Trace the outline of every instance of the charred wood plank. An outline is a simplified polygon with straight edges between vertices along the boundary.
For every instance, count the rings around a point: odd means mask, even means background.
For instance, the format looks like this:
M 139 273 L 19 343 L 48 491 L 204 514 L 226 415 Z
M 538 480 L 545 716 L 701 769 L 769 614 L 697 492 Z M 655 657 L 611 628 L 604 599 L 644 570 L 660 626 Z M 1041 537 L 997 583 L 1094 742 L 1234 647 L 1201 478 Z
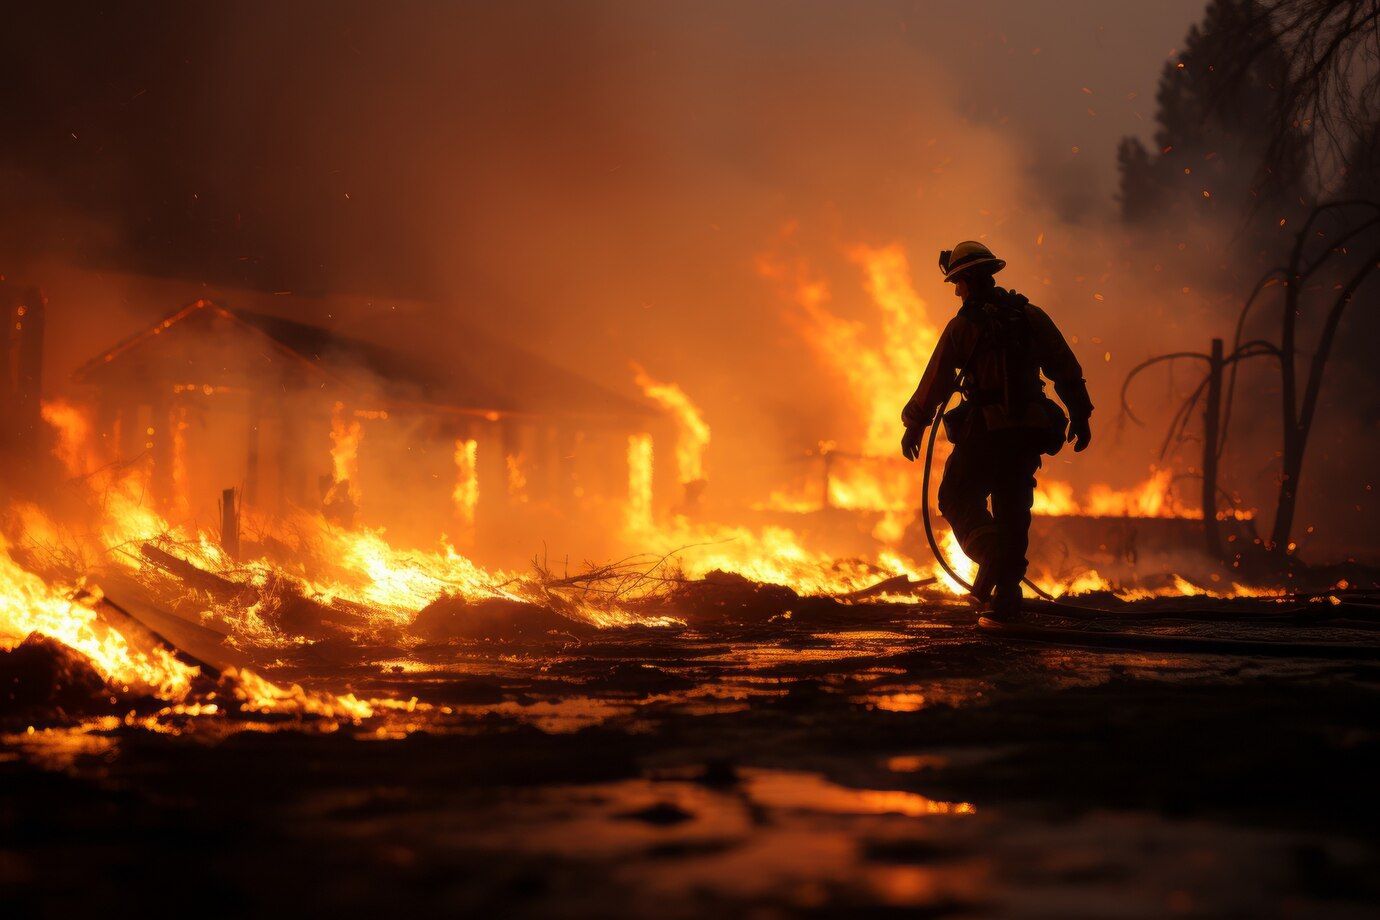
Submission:
M 171 575 L 178 578 L 188 585 L 212 592 L 221 596 L 232 597 L 237 596 L 244 591 L 244 586 L 230 580 L 206 571 L 149 543 L 145 543 L 140 548 L 141 555 L 149 562 Z

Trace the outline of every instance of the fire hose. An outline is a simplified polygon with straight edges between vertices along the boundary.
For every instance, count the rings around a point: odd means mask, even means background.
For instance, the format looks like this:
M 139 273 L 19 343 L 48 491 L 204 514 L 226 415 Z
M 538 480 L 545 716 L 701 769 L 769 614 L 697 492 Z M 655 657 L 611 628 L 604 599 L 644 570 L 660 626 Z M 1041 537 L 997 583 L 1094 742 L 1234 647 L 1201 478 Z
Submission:
M 983 600 L 974 593 L 974 586 L 959 575 L 950 564 L 938 545 L 933 532 L 929 508 L 930 483 L 933 460 L 934 448 L 943 414 L 948 404 L 947 399 L 937 407 L 927 443 L 922 478 L 922 515 L 923 525 L 929 546 L 936 560 L 952 580 L 970 593 L 978 601 Z M 1022 577 L 1022 582 L 1044 600 L 1053 602 L 1055 598 L 1026 577 Z
M 1022 622 L 1013 623 L 980 616 L 977 625 L 982 632 L 992 637 L 1065 646 L 1141 651 L 1268 656 L 1336 658 L 1380 660 L 1380 646 L 1322 642 L 1279 641 L 1136 633 L 1125 631 L 1095 631 Z M 926 537 L 933 556 L 947 575 L 980 602 L 973 585 L 956 572 L 935 538 L 930 513 L 930 485 L 935 445 L 943 414 L 950 400 L 946 400 L 937 408 L 927 441 L 923 463 L 921 516 Z M 1153 612 L 1124 612 L 1088 605 L 1075 605 L 1060 601 L 1023 576 L 1022 582 L 1042 600 L 1045 606 L 1060 611 L 1057 615 L 1070 619 L 1143 619 L 1155 616 Z M 1219 611 L 1188 610 L 1161 619 L 1225 620 L 1234 618 Z M 1287 616 L 1297 616 L 1305 607 L 1286 611 Z

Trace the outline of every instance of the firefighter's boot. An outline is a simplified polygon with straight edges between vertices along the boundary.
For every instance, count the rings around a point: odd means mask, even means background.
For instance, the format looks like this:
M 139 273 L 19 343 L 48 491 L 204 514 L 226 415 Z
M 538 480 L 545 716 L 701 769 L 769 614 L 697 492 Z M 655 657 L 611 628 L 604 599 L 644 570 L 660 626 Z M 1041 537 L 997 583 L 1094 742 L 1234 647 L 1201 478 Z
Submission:
M 1022 596 L 1020 582 L 1016 581 L 1003 580 L 995 583 L 992 595 L 989 615 L 993 620 L 1004 621 L 1013 619 L 1019 615 L 1021 608 Z
M 998 532 L 994 525 L 988 524 L 976 528 L 961 542 L 965 555 L 978 564 L 978 569 L 973 581 L 972 596 L 979 606 L 985 606 L 991 597 L 996 583 L 998 572 L 997 560 Z

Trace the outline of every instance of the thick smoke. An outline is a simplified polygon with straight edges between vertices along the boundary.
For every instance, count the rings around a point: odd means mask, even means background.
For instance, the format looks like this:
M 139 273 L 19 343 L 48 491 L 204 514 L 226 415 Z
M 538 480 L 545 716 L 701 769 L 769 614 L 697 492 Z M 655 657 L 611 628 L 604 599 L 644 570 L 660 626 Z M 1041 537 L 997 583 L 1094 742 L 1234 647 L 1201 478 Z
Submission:
M 447 334 L 447 315 L 459 315 L 624 390 L 632 359 L 696 397 L 715 433 L 707 465 L 719 497 L 760 498 L 779 480 L 783 462 L 822 438 L 860 439 L 864 415 L 784 320 L 781 294 L 755 270 L 761 256 L 787 247 L 829 284 L 832 310 L 863 323 L 878 322 L 850 249 L 898 244 L 907 250 L 916 291 L 940 323 L 955 306 L 933 269 L 934 253 L 961 238 L 982 237 L 1010 261 L 1008 281 L 1048 309 L 1077 341 L 1099 409 L 1099 450 L 1074 466 L 1054 461 L 1056 477 L 1130 484 L 1144 475 L 1157 433 L 1111 430 L 1121 378 L 1135 362 L 1158 351 L 1205 347 L 1236 291 L 1202 289 L 1193 250 L 1223 227 L 1186 227 L 1182 246 L 1151 253 L 1116 222 L 1114 149 L 1121 134 L 1150 132 L 1158 71 L 1202 9 L 1199 2 L 1113 7 L 1090 1 L 1048 7 L 1010 2 L 969 4 L 879 3 L 379 5 L 338 3 L 212 7 L 155 4 L 103 13 L 40 9 L 5 36 L 3 85 L 16 141 L 3 152 L 5 273 L 45 285 L 52 303 L 52 383 L 99 347 L 195 293 L 357 294 L 345 315 L 298 315 L 383 342 L 463 359 L 467 342 Z M 1140 398 L 1147 415 L 1170 404 L 1153 385 Z

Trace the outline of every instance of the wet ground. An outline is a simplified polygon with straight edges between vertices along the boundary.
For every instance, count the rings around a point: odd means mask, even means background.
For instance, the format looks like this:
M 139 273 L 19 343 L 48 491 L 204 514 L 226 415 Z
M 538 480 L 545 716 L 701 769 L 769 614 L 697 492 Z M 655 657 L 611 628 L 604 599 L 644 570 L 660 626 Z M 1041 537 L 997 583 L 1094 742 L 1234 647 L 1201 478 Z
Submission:
M 258 666 L 275 681 L 415 702 L 357 726 L 166 716 L 150 724 L 95 719 L 73 728 L 14 732 L 0 742 L 0 883 L 9 916 L 184 912 L 200 916 L 460 914 L 559 917 L 685 916 L 1374 917 L 1380 900 L 1380 848 L 1376 840 L 1380 666 L 1356 662 L 1080 651 L 1003 642 L 978 633 L 960 606 L 821 605 L 758 622 L 442 641 L 405 649 L 329 640 L 278 653 Z

